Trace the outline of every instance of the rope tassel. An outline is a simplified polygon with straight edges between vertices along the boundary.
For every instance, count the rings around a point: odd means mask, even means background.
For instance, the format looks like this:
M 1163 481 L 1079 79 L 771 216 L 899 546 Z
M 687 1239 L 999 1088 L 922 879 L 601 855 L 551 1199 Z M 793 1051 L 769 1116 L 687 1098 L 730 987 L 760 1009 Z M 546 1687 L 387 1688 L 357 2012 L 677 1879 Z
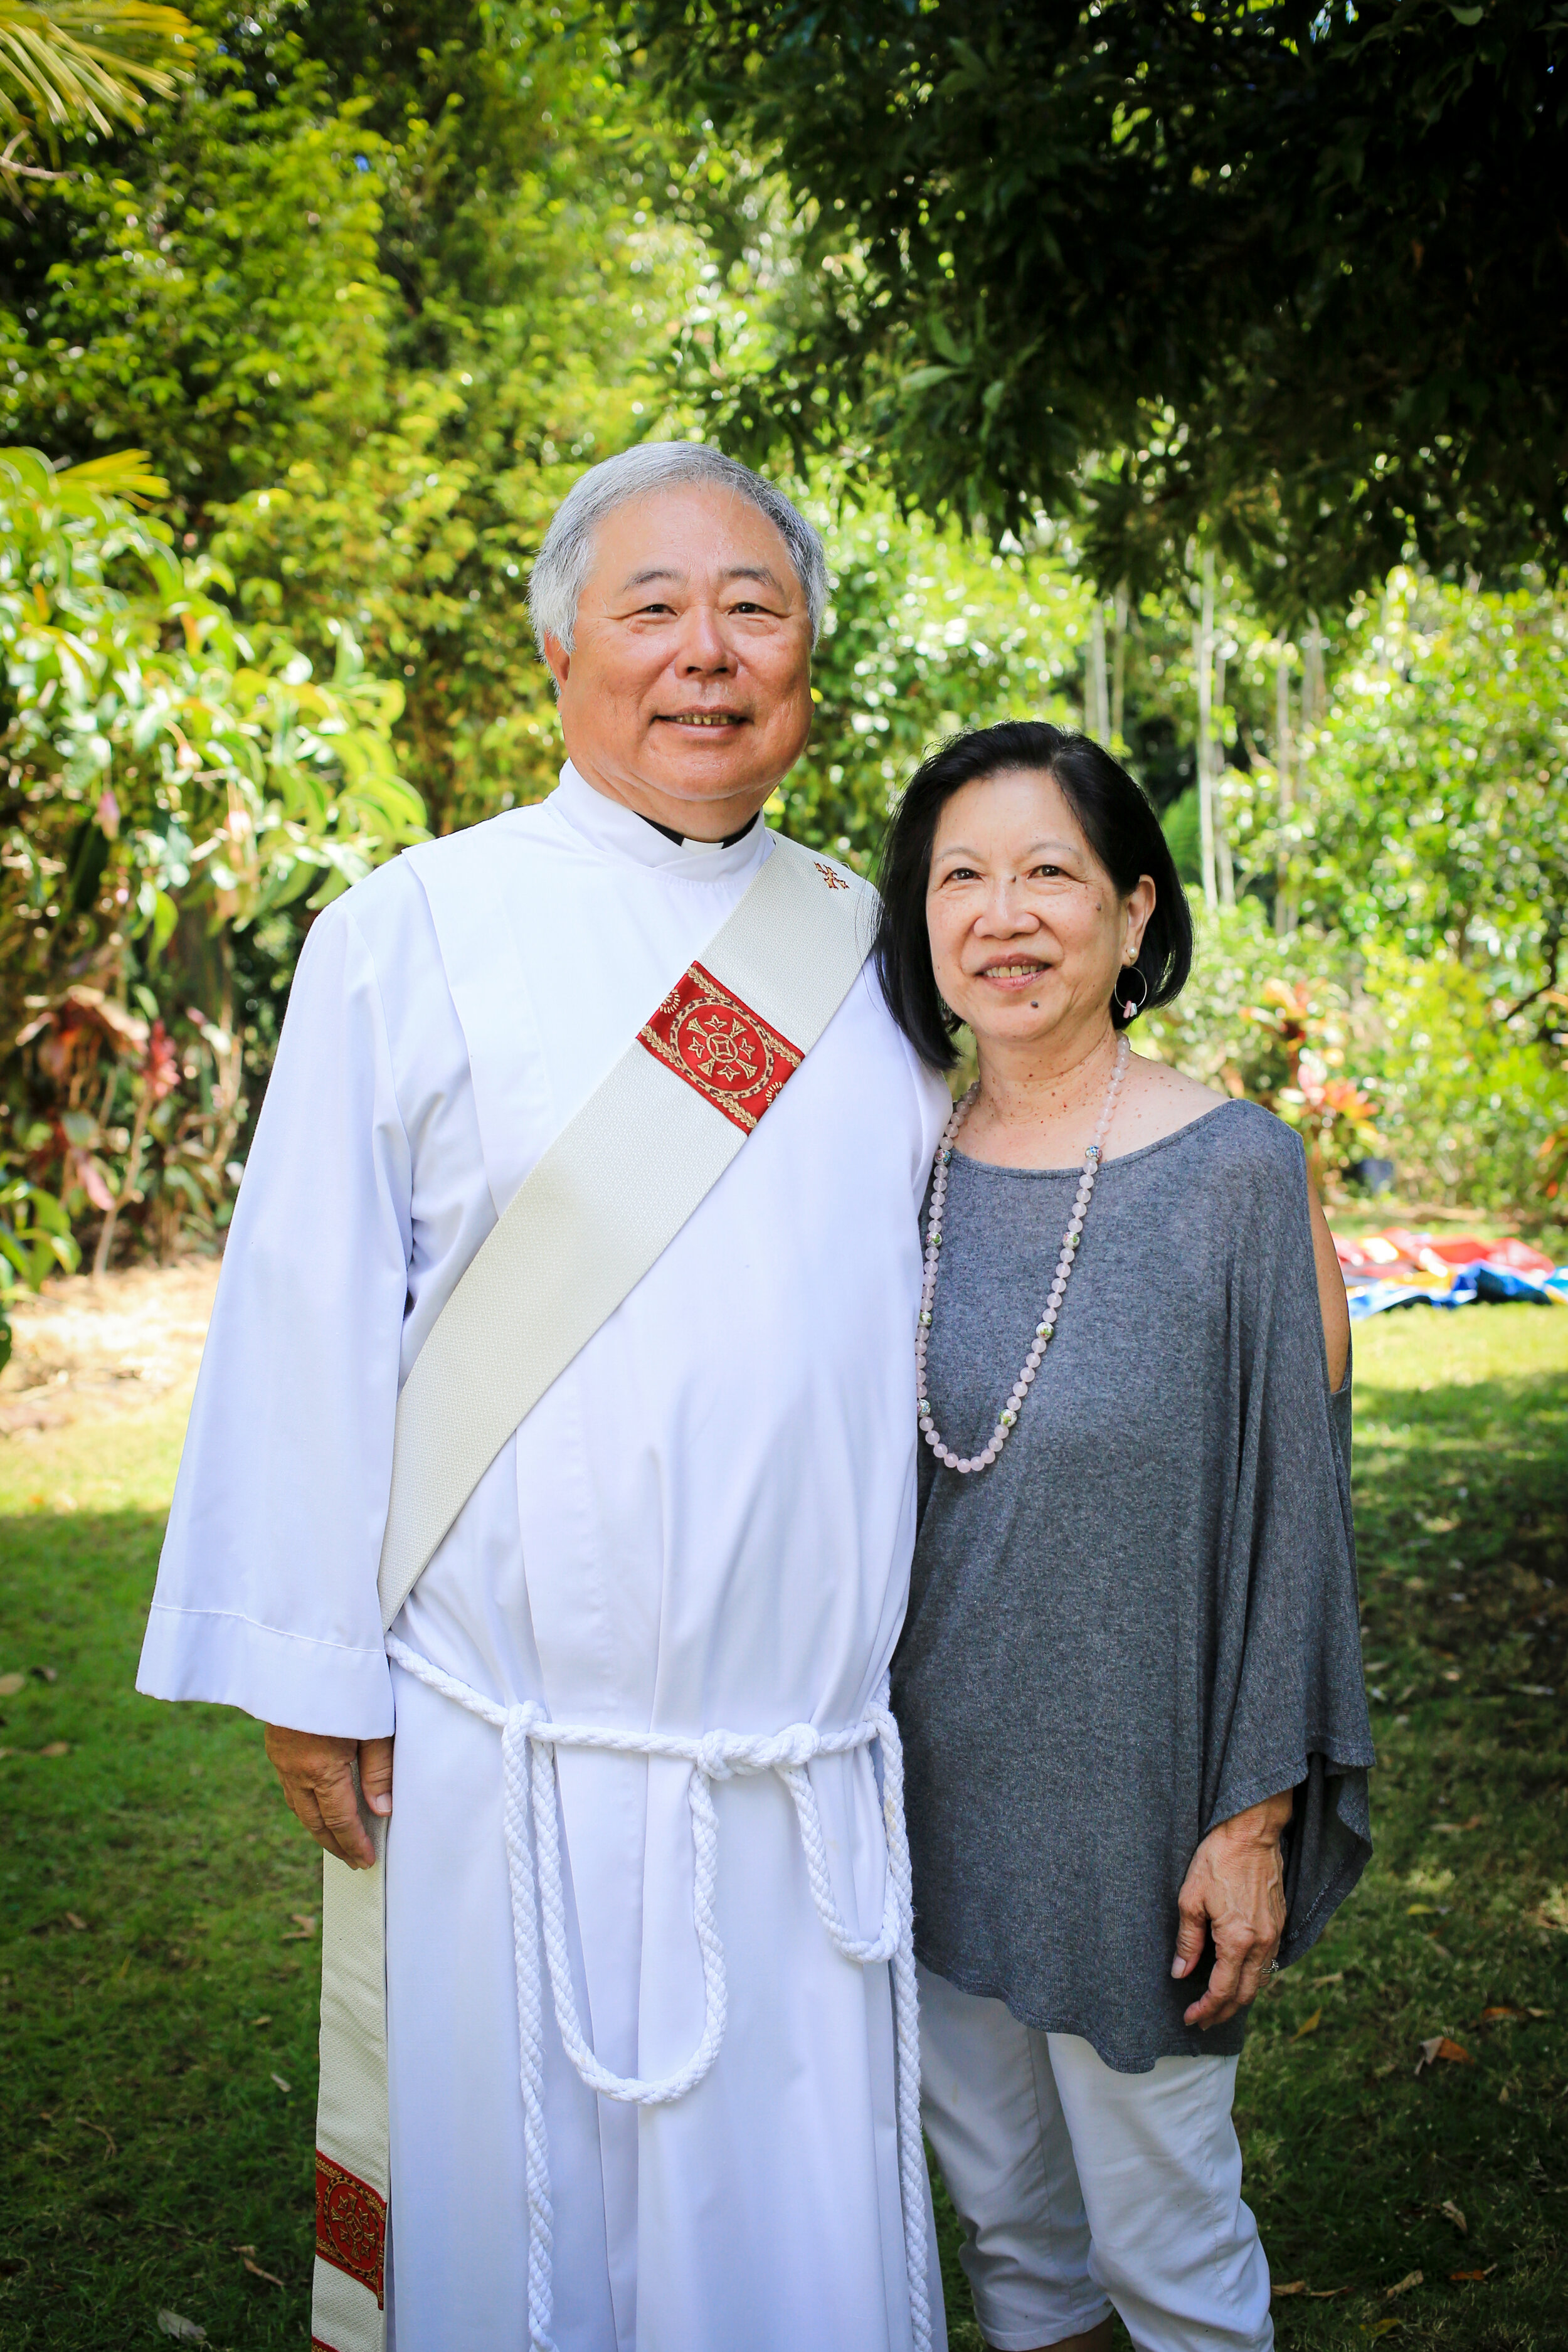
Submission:
M 552 1723 L 535 1702 L 503 1708 L 389 1636 L 388 1657 L 430 1688 L 494 1727 L 501 1735 L 505 1832 L 514 1941 L 528 2212 L 529 2342 L 531 2352 L 552 2352 L 552 2218 L 543 2089 L 543 1974 L 547 1970 L 562 2043 L 584 2084 L 602 2096 L 647 2107 L 671 2104 L 702 2082 L 719 2054 L 728 2018 L 724 1956 L 714 1913 L 719 1832 L 710 1787 L 715 1780 L 775 1772 L 792 1794 L 815 1906 L 834 1948 L 860 1967 L 891 1962 L 896 2044 L 900 2178 L 914 2352 L 931 2352 L 931 2319 L 927 2276 L 925 2182 L 919 2109 L 920 2069 L 910 1864 L 904 1816 L 901 1745 L 884 1686 L 858 1726 L 832 1733 L 798 1724 L 770 1737 L 710 1731 L 698 1738 Z M 583 2032 L 572 1982 L 563 1876 L 555 1756 L 562 1747 L 686 1761 L 694 1847 L 693 1919 L 702 1966 L 705 2012 L 700 2038 L 684 2065 L 662 2078 L 620 2077 L 602 2065 Z M 855 1937 L 835 1904 L 820 1812 L 807 1768 L 816 1756 L 848 1753 L 880 1747 L 888 1864 L 881 1929 L 874 1938 Z

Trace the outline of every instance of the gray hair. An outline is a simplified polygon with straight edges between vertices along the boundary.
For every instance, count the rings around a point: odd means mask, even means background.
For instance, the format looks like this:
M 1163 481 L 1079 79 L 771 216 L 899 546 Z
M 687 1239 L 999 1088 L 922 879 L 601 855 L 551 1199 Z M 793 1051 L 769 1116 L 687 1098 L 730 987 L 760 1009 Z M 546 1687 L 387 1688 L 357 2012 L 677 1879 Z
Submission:
M 579 479 L 557 509 L 532 569 L 528 592 L 531 625 L 542 653 L 547 634 L 571 653 L 580 597 L 591 572 L 597 527 L 611 512 L 636 498 L 686 484 L 718 485 L 746 499 L 768 517 L 783 536 L 806 602 L 813 645 L 816 643 L 828 593 L 826 559 L 821 537 L 782 492 L 744 466 L 710 446 L 692 442 L 644 443 L 599 463 Z

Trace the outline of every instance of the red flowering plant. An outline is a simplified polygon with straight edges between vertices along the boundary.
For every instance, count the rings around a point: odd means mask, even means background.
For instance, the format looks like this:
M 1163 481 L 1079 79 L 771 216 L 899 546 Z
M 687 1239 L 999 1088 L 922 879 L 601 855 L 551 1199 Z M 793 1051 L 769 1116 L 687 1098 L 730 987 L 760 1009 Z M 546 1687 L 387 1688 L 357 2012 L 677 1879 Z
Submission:
M 166 1252 L 184 1232 L 210 1243 L 226 1221 L 243 1151 L 246 1068 L 263 1068 L 279 1000 L 305 916 L 424 830 L 422 803 L 398 773 L 390 731 L 403 710 L 400 686 L 367 675 L 355 641 L 341 627 L 330 679 L 277 631 L 240 632 L 226 600 L 233 585 L 218 565 L 176 556 L 169 527 L 145 509 L 164 492 L 137 451 L 57 470 L 37 451 L 0 448 L 0 654 L 6 694 L 0 718 L 0 1163 L 59 1202 L 68 1222 L 96 1226 L 95 1272 L 127 1236 Z
M 1275 979 L 1267 980 L 1258 992 L 1260 1001 L 1244 1007 L 1241 1015 L 1260 1050 L 1247 1056 L 1238 1088 L 1273 1111 L 1302 1135 L 1314 1182 L 1321 1190 L 1328 1176 L 1381 1148 L 1376 1126 L 1377 1106 L 1357 1083 L 1343 1075 L 1347 1026 L 1325 991 L 1307 981 Z

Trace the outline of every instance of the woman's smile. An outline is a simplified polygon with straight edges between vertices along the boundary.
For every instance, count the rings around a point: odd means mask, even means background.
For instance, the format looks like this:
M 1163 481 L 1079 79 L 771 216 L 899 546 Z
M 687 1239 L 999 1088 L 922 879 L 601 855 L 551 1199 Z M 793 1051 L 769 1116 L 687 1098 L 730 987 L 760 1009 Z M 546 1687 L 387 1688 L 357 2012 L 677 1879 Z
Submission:
M 1039 979 L 1052 968 L 1045 960 L 1014 960 L 981 967 L 975 978 L 1016 991 L 1038 982 Z

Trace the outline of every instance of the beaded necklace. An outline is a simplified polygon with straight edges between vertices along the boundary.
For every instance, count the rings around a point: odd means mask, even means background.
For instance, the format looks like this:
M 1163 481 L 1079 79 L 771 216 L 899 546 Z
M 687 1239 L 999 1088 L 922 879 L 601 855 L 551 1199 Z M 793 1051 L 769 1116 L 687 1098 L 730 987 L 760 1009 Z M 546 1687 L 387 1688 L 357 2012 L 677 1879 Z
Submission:
M 1047 1306 L 1036 1328 L 1034 1341 L 985 1448 L 973 1457 L 961 1458 L 945 1444 L 935 1426 L 928 1391 L 927 1370 L 928 1334 L 931 1327 L 942 1234 L 941 1223 L 955 1139 L 976 1097 L 978 1083 L 958 1102 L 945 1128 L 935 1157 L 916 1349 L 918 1412 L 921 1434 L 943 1465 L 964 1475 L 989 1466 L 997 1459 L 1035 1379 L 1056 1327 L 1101 1160 L 1103 1142 L 1112 1118 L 1130 1058 L 1128 1041 L 1119 1037 L 1115 1065 L 1093 1139 L 1085 1150 L 1083 1169 Z

